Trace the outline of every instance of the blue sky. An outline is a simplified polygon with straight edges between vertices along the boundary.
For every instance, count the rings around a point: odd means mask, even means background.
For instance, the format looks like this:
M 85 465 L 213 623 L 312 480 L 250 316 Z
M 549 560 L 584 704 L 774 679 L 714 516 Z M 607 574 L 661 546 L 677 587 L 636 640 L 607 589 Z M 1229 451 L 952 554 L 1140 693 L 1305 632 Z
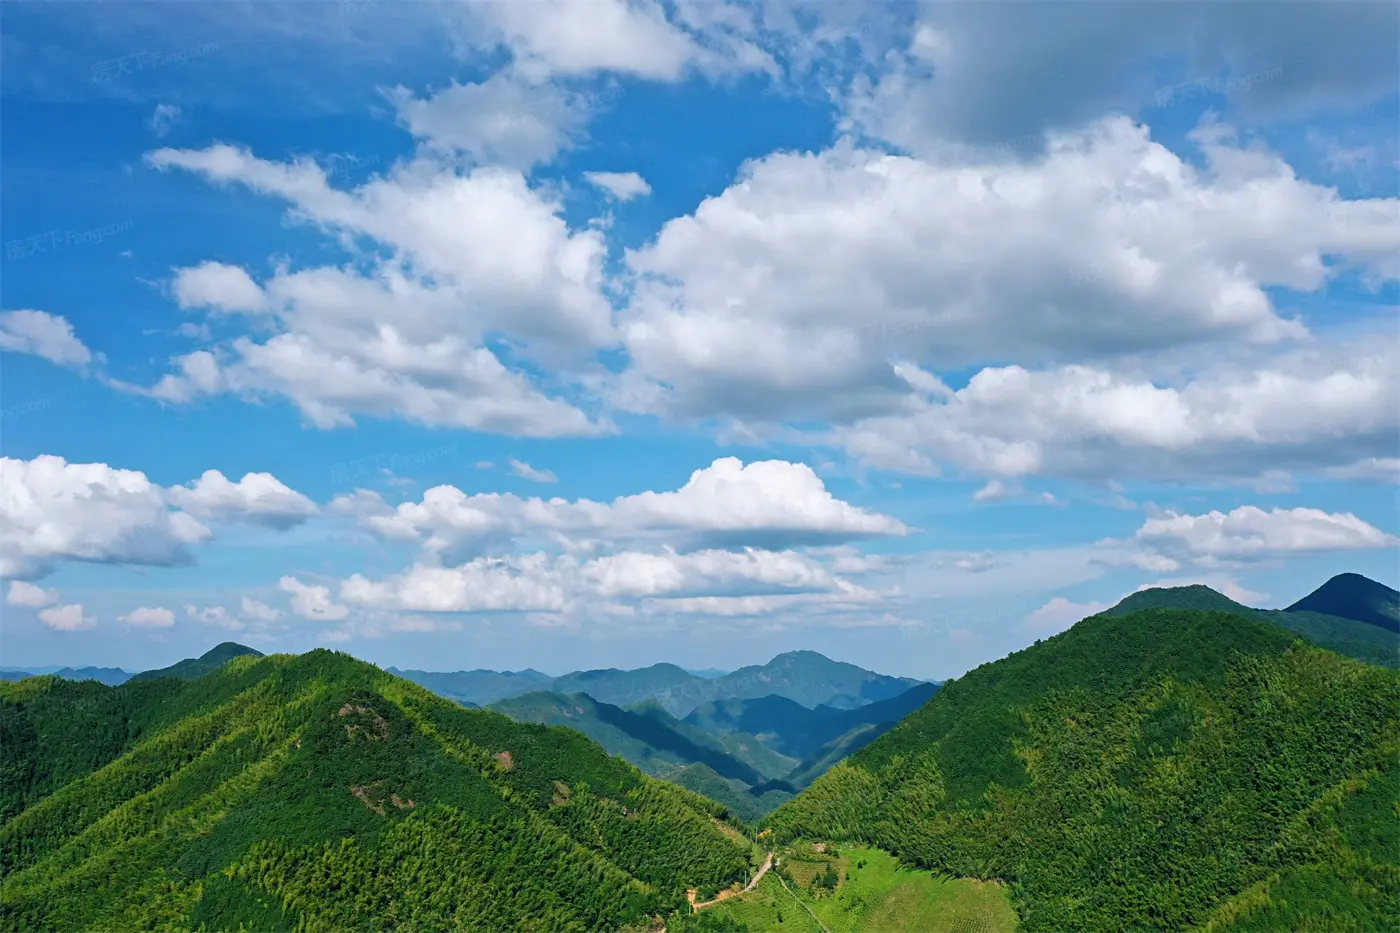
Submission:
M 9 4 L 3 29 L 0 501 L 0 665 L 161 666 L 231 638 L 270 652 L 333 646 L 388 667 L 569 670 L 666 662 L 731 668 L 804 647 L 895 674 L 944 679 L 1044 637 L 1146 585 L 1206 582 L 1251 605 L 1284 606 L 1342 570 L 1398 584 L 1400 194 L 1396 168 L 1396 8 L 1369 4 L 856 5 L 804 2 L 346 3 Z

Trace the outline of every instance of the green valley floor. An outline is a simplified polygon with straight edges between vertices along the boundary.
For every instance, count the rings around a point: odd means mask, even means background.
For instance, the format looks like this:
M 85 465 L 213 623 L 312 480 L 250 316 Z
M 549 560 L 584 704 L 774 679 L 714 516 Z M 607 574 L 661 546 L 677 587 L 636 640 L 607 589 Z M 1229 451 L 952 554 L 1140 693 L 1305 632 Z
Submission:
M 1008 933 L 1016 929 L 1016 916 L 1002 885 L 970 879 L 949 878 L 901 865 L 895 857 L 880 849 L 865 847 L 834 847 L 822 852 L 809 844 L 777 850 L 777 867 L 764 876 L 754 891 L 734 896 L 670 926 L 667 933 L 768 933 L 915 933 Z

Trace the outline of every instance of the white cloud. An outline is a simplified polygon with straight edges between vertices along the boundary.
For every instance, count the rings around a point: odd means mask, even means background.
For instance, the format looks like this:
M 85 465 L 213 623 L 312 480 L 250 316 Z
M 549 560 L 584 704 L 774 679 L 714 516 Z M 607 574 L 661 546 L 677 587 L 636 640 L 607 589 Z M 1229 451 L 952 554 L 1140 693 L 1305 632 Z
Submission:
M 521 80 L 519 76 L 501 72 L 478 84 L 452 84 L 423 100 L 405 88 L 397 88 L 393 95 L 401 121 L 415 136 L 426 140 L 430 146 L 465 152 L 482 164 L 500 165 L 527 172 L 537 164 L 550 162 L 561 149 L 572 147 L 589 118 L 589 103 L 583 95 L 573 94 L 553 84 L 535 84 Z
M 723 458 L 694 473 L 680 490 L 623 496 L 607 504 L 589 500 L 525 499 L 509 494 L 467 495 L 452 485 L 428 489 L 420 502 L 406 502 L 392 509 L 362 496 L 352 511 L 362 515 L 365 526 L 393 540 L 422 540 L 430 550 L 441 551 L 463 541 L 504 540 L 532 533 L 575 539 L 603 536 L 612 541 L 658 537 L 724 544 L 819 544 L 844 539 L 905 535 L 908 529 L 896 519 L 856 507 L 831 495 L 820 478 L 807 465 L 775 460 L 744 464 L 736 458 Z M 334 504 L 337 511 L 350 508 L 343 496 Z
M 1332 189 L 1308 183 L 1267 149 L 1238 147 L 1220 127 L 1205 127 L 1196 135 L 1206 163 L 1198 169 L 1150 138 L 1146 128 L 1117 116 L 1050 137 L 1048 153 L 1034 161 L 963 154 L 914 159 L 842 144 L 819 154 L 774 154 L 748 164 L 731 188 L 665 225 L 653 243 L 627 256 L 639 280 L 620 324 L 633 368 L 604 387 L 615 404 L 635 410 L 694 417 L 734 417 L 752 422 L 893 417 L 952 394 L 933 373 L 996 362 L 979 385 L 1019 378 L 1024 368 L 1045 366 L 1085 386 L 1066 388 L 1062 404 L 1111 376 L 1100 361 L 1222 338 L 1263 346 L 1307 339 L 1306 326 L 1276 308 L 1271 291 L 1316 292 L 1347 267 L 1392 279 L 1400 269 L 1400 237 L 1391 200 L 1342 201 Z M 1150 422 L 1133 421 L 1138 432 L 1151 433 Z
M 542 0 L 526 5 L 507 3 L 473 4 L 467 8 L 485 31 L 484 39 L 510 47 L 518 72 L 538 81 L 554 76 L 584 75 L 595 71 L 612 71 L 655 80 L 677 80 L 689 64 L 701 56 L 701 50 L 685 32 L 668 23 L 664 8 L 653 0 L 596 0 L 585 5 L 561 0 Z
M 651 194 L 651 187 L 641 175 L 635 172 L 618 173 L 589 171 L 584 173 L 585 178 L 591 183 L 607 192 L 620 201 L 626 201 Z
M 910 403 L 906 414 L 872 417 L 831 430 L 830 439 L 864 462 L 889 469 L 926 471 L 932 463 L 951 463 L 970 473 L 1006 478 L 1046 473 L 1097 480 L 1109 476 L 1178 479 L 1184 477 L 1277 477 L 1284 466 L 1302 472 L 1355 462 L 1360 456 L 1392 447 L 1400 424 L 1400 343 L 1380 335 L 1372 340 L 1278 357 L 1257 368 L 1238 369 L 1225 365 L 1198 373 L 1183 385 L 1160 385 L 1144 376 L 1126 375 L 1083 365 L 1033 371 L 1017 366 L 982 369 L 963 388 L 942 398 Z
M 1021 492 L 1020 488 L 1013 484 L 1009 486 L 1000 480 L 993 479 L 974 493 L 973 500 L 979 502 L 988 501 L 995 502 L 1018 496 Z
M 1323 475 L 1331 478 L 1350 481 L 1400 484 L 1400 458 L 1392 457 L 1368 457 L 1355 462 L 1322 470 Z
M 198 266 L 178 269 L 173 280 L 173 293 L 181 309 L 203 308 L 225 313 L 256 313 L 266 310 L 267 299 L 262 290 L 246 271 L 240 267 L 207 260 Z
M 10 584 L 6 599 L 10 605 L 40 608 L 56 603 L 60 594 L 55 590 L 46 590 L 34 584 L 14 579 Z
M 247 626 L 224 607 L 218 606 L 200 608 L 187 604 L 184 608 L 188 617 L 194 620 L 205 624 L 214 625 L 230 631 L 243 631 Z
M 419 612 L 531 611 L 535 612 L 604 611 L 641 600 L 655 610 L 695 612 L 702 603 L 673 601 L 703 598 L 806 594 L 828 594 L 845 602 L 875 600 L 875 593 L 840 579 L 813 558 L 791 551 L 778 552 L 755 549 L 732 551 L 711 549 L 681 554 L 667 548 L 659 552 L 625 551 L 588 560 L 544 553 L 478 558 L 453 568 L 420 564 L 383 581 L 372 581 L 357 573 L 342 583 L 340 593 L 343 602 L 379 609 Z
M 336 604 L 331 598 L 329 587 L 304 584 L 294 577 L 284 575 L 279 582 L 279 589 L 290 595 L 292 612 L 301 618 L 325 621 L 341 621 L 349 614 L 346 606 Z
M 1247 560 L 1259 560 L 1297 555 L 1395 547 L 1400 546 L 1400 539 L 1378 529 L 1350 513 L 1330 513 L 1314 508 L 1273 509 L 1267 512 L 1254 506 L 1241 506 L 1228 513 L 1213 511 L 1199 516 L 1169 511 L 1159 517 L 1149 518 L 1134 536 L 1137 542 L 1169 558 L 1206 564 Z
M 6 491 L 0 498 L 0 577 L 40 577 L 51 571 L 58 562 L 66 560 L 154 565 L 170 565 L 191 562 L 190 546 L 207 540 L 212 532 L 189 515 L 168 509 L 164 490 L 138 471 L 114 469 L 103 463 L 78 464 L 45 454 L 28 461 L 0 457 L 0 487 Z
M 281 617 L 282 612 L 262 602 L 243 596 L 240 601 L 240 615 L 245 618 L 264 623 L 275 621 Z
M 558 482 L 557 476 L 549 469 L 541 470 L 531 467 L 528 463 L 512 458 L 508 462 L 512 472 L 519 477 L 536 482 L 550 484 Z
M 38 356 L 58 365 L 79 368 L 84 367 L 94 359 L 94 355 L 75 335 L 71 324 L 64 317 L 37 310 L 0 311 L 0 350 Z
M 174 504 L 197 518 L 215 521 L 241 521 L 284 530 L 306 520 L 318 512 L 316 505 L 305 496 L 291 489 L 268 473 L 248 473 L 237 483 L 233 483 L 217 470 L 207 470 L 199 479 L 186 486 L 170 487 L 167 498 Z
M 174 626 L 175 620 L 174 614 L 171 610 L 160 607 L 141 607 L 119 617 L 119 621 L 131 626 L 141 628 L 169 628 Z
M 370 272 L 326 267 L 280 272 L 262 286 L 274 335 L 260 342 L 247 336 L 175 359 L 175 370 L 150 389 L 122 386 L 177 403 L 210 393 L 286 396 L 318 427 L 351 425 L 356 414 L 401 418 L 430 426 L 461 427 L 527 436 L 598 434 L 610 430 L 567 402 L 542 395 L 523 370 L 509 370 L 485 343 L 489 335 L 507 336 L 519 353 L 557 368 L 615 342 L 611 308 L 603 293 L 605 245 L 600 231 L 573 232 L 562 217 L 563 206 L 546 191 L 532 189 L 520 172 L 482 166 L 461 174 L 453 161 L 424 154 L 349 192 L 330 187 L 324 170 L 310 161 L 274 164 L 243 150 L 221 145 L 200 151 L 159 150 L 147 156 L 152 166 L 193 171 L 216 183 L 236 182 L 291 203 L 293 219 L 319 226 L 329 235 L 373 240 L 389 251 Z
M 52 629 L 59 631 L 78 631 L 92 629 L 97 625 L 96 617 L 85 615 L 82 604 L 69 604 L 42 609 L 39 613 L 39 617 L 43 624 Z
M 1075 603 L 1056 595 L 1043 606 L 1030 613 L 1023 624 L 1022 630 L 1039 638 L 1048 637 L 1066 630 L 1082 619 L 1110 608 L 1110 604 L 1092 601 L 1081 603 Z

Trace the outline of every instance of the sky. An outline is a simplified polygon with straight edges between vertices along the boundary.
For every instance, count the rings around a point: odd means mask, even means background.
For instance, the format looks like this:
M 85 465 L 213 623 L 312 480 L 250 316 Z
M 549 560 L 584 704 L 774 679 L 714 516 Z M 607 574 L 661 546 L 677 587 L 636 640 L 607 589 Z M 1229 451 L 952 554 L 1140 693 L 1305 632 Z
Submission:
M 1400 7 L 1365 3 L 842 3 L 795 0 L 228 3 L 6 3 L 0 30 L 0 368 L 0 664 L 158 667 L 231 639 L 269 653 L 331 647 L 382 665 L 433 670 L 681 666 L 731 669 L 801 647 L 888 673 L 942 680 L 1024 647 L 1147 586 L 1205 583 L 1248 605 L 1282 608 L 1344 570 L 1400 585 L 1400 139 Z

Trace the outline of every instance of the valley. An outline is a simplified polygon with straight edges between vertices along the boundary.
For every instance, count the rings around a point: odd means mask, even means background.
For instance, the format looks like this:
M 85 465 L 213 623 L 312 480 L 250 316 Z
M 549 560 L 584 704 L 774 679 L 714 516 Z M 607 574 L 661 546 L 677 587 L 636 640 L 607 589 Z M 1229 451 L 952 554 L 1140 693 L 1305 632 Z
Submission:
M 1143 591 L 1059 634 L 942 684 L 906 683 L 803 651 L 742 674 L 701 678 L 670 666 L 561 676 L 470 671 L 477 691 L 591 684 L 626 707 L 580 692 L 532 689 L 476 708 L 339 652 L 267 656 L 234 643 L 116 685 L 49 674 L 0 683 L 0 919 L 6 929 L 425 929 L 467 924 L 485 929 L 847 933 L 1170 930 L 1238 932 L 1279 929 L 1377 930 L 1400 925 L 1400 821 L 1393 802 L 1400 797 L 1400 672 L 1324 649 L 1299 634 L 1323 616 L 1333 643 L 1385 646 L 1363 634 L 1384 625 L 1308 611 L 1251 611 L 1202 586 Z M 782 693 L 701 698 L 692 677 L 744 694 L 764 682 Z M 1334 599 L 1331 607 L 1365 616 L 1374 608 Z M 636 700 L 642 683 L 667 693 Z

